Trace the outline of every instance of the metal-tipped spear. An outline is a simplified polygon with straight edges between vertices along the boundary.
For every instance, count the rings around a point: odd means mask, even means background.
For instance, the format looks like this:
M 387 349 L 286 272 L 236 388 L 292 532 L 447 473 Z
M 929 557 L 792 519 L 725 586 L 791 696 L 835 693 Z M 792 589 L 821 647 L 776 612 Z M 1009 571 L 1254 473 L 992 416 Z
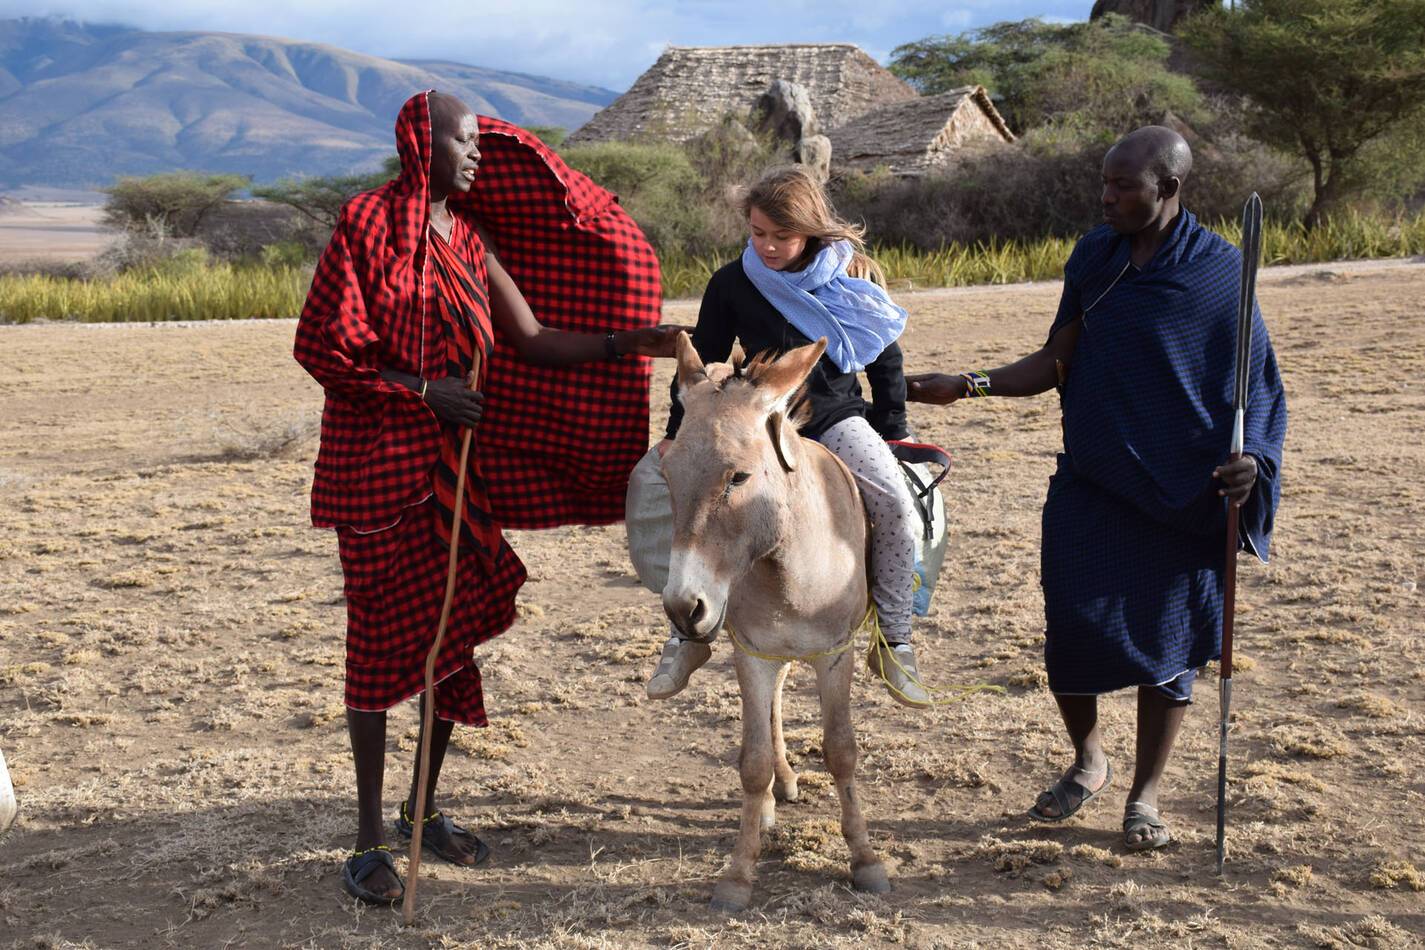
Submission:
M 1234 400 L 1234 415 L 1230 460 L 1239 460 L 1243 454 L 1245 413 L 1247 407 L 1251 353 L 1252 322 L 1255 305 L 1255 285 L 1261 246 L 1262 203 L 1255 191 L 1244 205 L 1242 224 L 1242 267 L 1239 294 Z M 1232 693 L 1232 651 L 1239 525 L 1239 505 L 1229 502 L 1227 513 L 1227 530 L 1219 691 L 1220 713 L 1217 803 L 1216 874 L 1223 874 L 1225 853 L 1226 793 L 1229 716 Z
M 445 594 L 436 634 L 425 663 L 425 679 L 424 708 L 419 755 L 419 771 L 406 888 L 403 900 L 404 923 L 408 926 L 414 924 L 424 824 L 430 769 L 430 748 L 435 716 L 434 671 L 453 605 L 457 574 L 459 541 L 464 503 L 466 479 L 473 429 L 465 428 L 463 433 L 453 508 Z M 473 365 L 467 380 L 467 387 L 472 390 L 478 387 L 481 364 L 481 351 L 473 352 Z

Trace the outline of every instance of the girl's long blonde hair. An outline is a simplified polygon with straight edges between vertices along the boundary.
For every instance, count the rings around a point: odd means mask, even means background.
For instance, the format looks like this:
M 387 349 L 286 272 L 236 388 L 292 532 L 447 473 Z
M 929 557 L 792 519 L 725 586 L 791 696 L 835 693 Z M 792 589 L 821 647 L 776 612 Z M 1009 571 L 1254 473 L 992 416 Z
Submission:
M 802 165 L 788 165 L 769 170 L 741 197 L 740 211 L 745 219 L 754 206 L 780 227 L 812 238 L 801 258 L 792 266 L 801 267 L 820 248 L 816 242 L 823 244 L 844 240 L 851 244 L 854 252 L 847 271 L 850 276 L 870 280 L 885 288 L 886 280 L 882 267 L 865 252 L 864 228 L 844 220 L 835 213 L 821 183 Z

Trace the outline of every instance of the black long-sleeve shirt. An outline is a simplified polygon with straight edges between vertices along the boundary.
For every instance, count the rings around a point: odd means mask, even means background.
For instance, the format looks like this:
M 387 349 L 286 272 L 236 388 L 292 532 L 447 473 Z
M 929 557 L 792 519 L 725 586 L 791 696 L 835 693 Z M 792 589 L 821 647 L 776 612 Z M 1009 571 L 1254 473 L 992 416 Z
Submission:
M 720 268 L 711 278 L 703 296 L 692 342 L 703 362 L 726 361 L 737 339 L 749 358 L 768 351 L 780 353 L 812 342 L 785 319 L 746 276 L 739 258 Z M 843 372 L 827 357 L 823 355 L 808 377 L 806 390 L 812 417 L 800 432 L 814 439 L 844 419 L 863 415 L 885 440 L 907 438 L 905 405 L 907 390 L 900 347 L 893 341 L 865 370 L 873 401 L 865 402 L 856 373 Z M 674 379 L 667 438 L 674 438 L 684 415 Z

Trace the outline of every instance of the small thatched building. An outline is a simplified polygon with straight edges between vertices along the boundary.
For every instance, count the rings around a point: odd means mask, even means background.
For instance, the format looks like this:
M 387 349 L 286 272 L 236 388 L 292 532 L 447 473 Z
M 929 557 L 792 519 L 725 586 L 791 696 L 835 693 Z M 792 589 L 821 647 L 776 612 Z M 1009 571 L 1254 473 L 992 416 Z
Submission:
M 883 166 L 898 175 L 921 175 L 950 163 L 956 151 L 966 145 L 995 142 L 1008 143 L 1015 139 L 983 87 L 975 85 L 935 95 L 912 98 L 873 109 L 827 132 L 832 145 L 832 165 L 835 170 L 870 171 Z
M 746 114 L 774 80 L 788 80 L 806 88 L 821 129 L 833 128 L 876 107 L 917 98 L 914 90 L 852 44 L 789 44 L 781 45 L 713 47 L 671 47 L 621 96 L 567 138 L 570 144 L 650 138 L 683 142 L 715 126 L 729 113 Z

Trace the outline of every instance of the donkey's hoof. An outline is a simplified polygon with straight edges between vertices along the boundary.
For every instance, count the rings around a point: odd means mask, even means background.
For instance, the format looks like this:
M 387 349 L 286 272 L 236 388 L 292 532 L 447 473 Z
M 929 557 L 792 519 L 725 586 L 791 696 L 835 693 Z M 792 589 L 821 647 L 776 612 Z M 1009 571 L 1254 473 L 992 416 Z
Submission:
M 887 893 L 892 889 L 883 863 L 878 862 L 873 864 L 868 864 L 852 870 L 853 885 L 856 890 L 874 894 L 882 894 Z
M 751 886 L 732 881 L 721 881 L 716 885 L 709 907 L 713 912 L 728 915 L 741 913 L 749 906 L 751 894 Z
M 785 783 L 779 780 L 774 781 L 773 790 L 775 798 L 779 801 L 786 802 L 796 802 L 799 798 L 798 779 L 794 776 L 791 780 Z

